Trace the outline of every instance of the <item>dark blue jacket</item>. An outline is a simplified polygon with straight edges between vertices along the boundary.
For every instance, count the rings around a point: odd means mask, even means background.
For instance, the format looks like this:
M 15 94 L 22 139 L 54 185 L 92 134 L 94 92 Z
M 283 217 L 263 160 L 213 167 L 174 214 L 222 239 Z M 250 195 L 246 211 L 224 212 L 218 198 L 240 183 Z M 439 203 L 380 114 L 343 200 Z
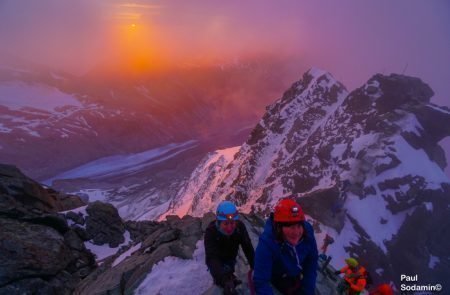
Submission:
M 290 277 L 298 277 L 302 272 L 302 279 L 300 282 L 301 290 L 298 294 L 314 295 L 317 274 L 318 252 L 313 230 L 312 226 L 308 222 L 304 222 L 304 235 L 296 247 L 293 246 L 286 242 L 277 241 L 273 227 L 273 221 L 271 216 L 267 221 L 265 225 L 264 231 L 259 240 L 255 255 L 254 280 L 255 289 L 258 295 L 273 294 L 270 283 L 283 282 L 283 278 Z
M 220 283 L 225 276 L 228 275 L 224 269 L 225 264 L 232 266 L 232 272 L 234 272 L 234 266 L 238 253 L 239 247 L 240 245 L 251 268 L 253 268 L 254 262 L 254 249 L 244 223 L 238 220 L 236 228 L 232 235 L 228 236 L 224 235 L 217 229 L 216 222 L 214 221 L 210 223 L 205 232 L 204 242 L 206 263 L 210 272 L 214 279 L 215 283 Z

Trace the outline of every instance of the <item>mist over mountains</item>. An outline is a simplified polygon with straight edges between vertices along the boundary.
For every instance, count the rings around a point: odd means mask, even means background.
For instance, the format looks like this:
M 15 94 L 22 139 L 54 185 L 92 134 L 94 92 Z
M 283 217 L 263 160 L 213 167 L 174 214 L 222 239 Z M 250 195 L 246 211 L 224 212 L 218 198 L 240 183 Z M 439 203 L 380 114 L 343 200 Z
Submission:
M 44 180 L 98 158 L 119 154 L 136 153 L 173 143 L 212 138 L 217 133 L 226 141 L 256 122 L 267 103 L 287 86 L 287 82 L 294 72 L 290 64 L 283 60 L 271 59 L 246 61 L 210 66 L 181 65 L 165 72 L 151 72 L 137 76 L 123 75 L 106 67 L 99 67 L 80 78 L 10 57 L 2 59 L 0 70 L 0 136 L 1 152 L 0 161 L 16 165 L 29 175 L 38 179 Z

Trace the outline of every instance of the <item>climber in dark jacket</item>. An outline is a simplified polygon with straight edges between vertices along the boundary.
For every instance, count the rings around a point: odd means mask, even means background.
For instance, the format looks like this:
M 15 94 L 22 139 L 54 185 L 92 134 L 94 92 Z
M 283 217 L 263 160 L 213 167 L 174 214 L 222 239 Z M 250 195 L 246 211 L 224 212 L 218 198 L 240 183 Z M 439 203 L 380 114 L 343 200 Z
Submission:
M 235 288 L 240 282 L 234 275 L 235 265 L 239 247 L 241 246 L 251 269 L 253 269 L 254 261 L 254 249 L 245 226 L 239 219 L 236 206 L 231 202 L 227 201 L 223 201 L 218 206 L 216 214 L 216 220 L 210 223 L 206 230 L 204 239 L 205 249 L 206 263 L 214 280 L 214 283 L 224 289 L 224 294 L 236 294 Z
M 256 294 L 273 294 L 273 287 L 283 294 L 297 294 L 314 295 L 317 274 L 318 252 L 313 230 L 312 225 L 305 221 L 305 217 L 300 206 L 293 199 L 283 198 L 276 205 L 274 214 L 269 217 L 265 225 L 264 231 L 260 238 L 255 255 L 255 264 L 253 281 L 256 290 Z

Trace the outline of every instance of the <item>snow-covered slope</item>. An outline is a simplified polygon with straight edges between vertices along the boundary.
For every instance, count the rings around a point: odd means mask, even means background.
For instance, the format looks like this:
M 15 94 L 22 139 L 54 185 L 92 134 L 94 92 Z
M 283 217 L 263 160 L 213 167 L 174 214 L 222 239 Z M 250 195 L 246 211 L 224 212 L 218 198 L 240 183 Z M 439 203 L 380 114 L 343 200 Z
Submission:
M 118 209 L 120 215 L 123 219 L 144 220 L 153 219 L 166 211 L 171 197 L 175 194 L 185 177 L 189 175 L 197 162 L 191 163 L 182 159 L 186 157 L 200 158 L 194 154 L 202 150 L 197 141 L 192 140 L 180 143 L 173 143 L 138 153 L 105 157 L 85 164 L 50 178 L 44 182 L 59 190 L 63 190 L 78 195 L 88 197 L 89 202 L 100 201 L 111 203 Z
M 214 137 L 207 141 L 188 140 L 184 142 L 172 143 L 138 153 L 130 153 L 101 158 L 84 164 L 73 169 L 47 179 L 45 183 L 58 190 L 82 196 L 92 202 L 97 200 L 113 204 L 119 211 L 120 216 L 126 220 L 143 220 L 154 219 L 166 212 L 171 200 L 177 195 L 183 184 L 189 181 L 189 177 L 200 161 L 207 153 L 224 145 L 223 141 Z M 233 140 L 233 144 L 244 141 L 244 136 L 238 135 Z M 228 162 L 232 160 L 231 153 L 227 158 Z
M 212 279 L 208 272 L 208 268 L 204 262 L 205 258 L 205 252 L 203 244 L 203 239 L 197 242 L 195 253 L 193 253 L 193 259 L 182 259 L 175 257 L 166 257 L 165 259 L 154 266 L 151 272 L 142 282 L 134 292 L 135 295 L 156 294 L 174 294 L 202 294 L 213 285 Z
M 248 139 L 229 163 L 210 156 L 195 170 L 185 188 L 181 190 L 169 207 L 169 214 L 202 216 L 205 211 L 212 211 L 223 198 L 235 201 L 243 212 L 269 212 L 280 197 L 295 196 L 314 220 L 321 232 L 331 234 L 337 242 L 330 249 L 339 265 L 347 255 L 356 255 L 382 278 L 392 278 L 408 268 L 426 277 L 441 276 L 448 265 L 449 249 L 434 240 L 443 240 L 438 234 L 423 239 L 411 248 L 408 241 L 418 235 L 424 237 L 435 227 L 442 229 L 449 225 L 450 181 L 442 170 L 446 165 L 445 154 L 437 143 L 450 134 L 450 110 L 431 104 L 432 90 L 419 79 L 397 75 L 374 75 L 366 84 L 350 93 L 328 73 L 312 68 L 277 101 L 271 105 Z M 432 257 L 436 257 L 441 262 L 428 269 Z M 413 261 L 409 258 L 416 251 L 424 253 Z
M 134 154 L 119 155 L 101 158 L 55 176 L 45 181 L 46 184 L 51 185 L 51 182 L 56 179 L 60 180 L 81 178 L 100 179 L 114 176 L 131 174 L 147 167 L 166 160 L 175 156 L 191 148 L 195 147 L 196 140 L 192 140 L 182 143 L 174 143 L 161 147 Z
M 191 208 L 195 208 L 201 212 L 207 212 L 214 206 L 215 200 L 209 196 L 214 192 L 210 189 L 215 189 L 223 180 L 224 174 L 220 173 L 226 168 L 238 151 L 240 147 L 235 147 L 223 150 L 218 150 L 207 155 L 192 174 L 187 185 L 182 187 L 182 189 L 177 194 L 176 204 L 174 201 L 170 212 L 171 214 L 175 213 L 181 216 L 189 214 L 192 215 Z M 163 220 L 167 213 L 159 217 Z
M 29 85 L 18 81 L 11 82 L 0 85 L 0 103 L 11 110 L 18 110 L 22 108 L 32 108 L 49 112 L 51 112 L 58 108 L 69 106 L 82 107 L 81 103 L 74 97 L 68 94 L 62 92 L 55 88 L 47 87 L 44 85 Z
M 126 103 L 121 106 L 112 105 L 108 100 L 101 101 L 94 90 L 78 85 L 77 78 L 61 73 L 57 74 L 43 68 L 3 66 L 0 71 L 0 161 L 17 165 L 34 177 L 42 180 L 61 171 L 67 170 L 81 163 L 112 154 L 139 151 L 168 141 L 177 136 L 160 127 L 163 123 L 141 110 L 126 108 Z M 132 132 L 139 129 L 138 135 Z

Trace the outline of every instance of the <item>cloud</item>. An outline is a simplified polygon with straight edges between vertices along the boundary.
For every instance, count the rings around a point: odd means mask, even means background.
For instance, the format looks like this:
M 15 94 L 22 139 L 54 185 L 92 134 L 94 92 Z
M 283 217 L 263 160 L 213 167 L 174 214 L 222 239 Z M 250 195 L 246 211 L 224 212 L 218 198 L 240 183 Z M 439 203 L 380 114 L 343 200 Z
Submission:
M 119 20 L 127 20 L 125 21 L 132 20 L 136 20 L 140 19 L 142 15 L 138 13 L 128 12 L 119 12 L 114 15 L 113 18 L 115 18 Z
M 351 88 L 358 86 L 376 72 L 386 73 L 401 72 L 406 68 L 406 74 L 419 76 L 436 90 L 436 99 L 447 104 L 450 91 L 448 80 L 450 73 L 450 16 L 450 2 L 444 1 L 403 0 L 394 2 L 387 0 L 365 3 L 355 0 L 348 0 L 336 2 L 324 1 L 309 2 L 256 0 L 240 1 L 198 0 L 187 1 L 181 0 L 149 1 L 83 0 L 71 1 L 49 0 L 32 1 L 20 0 L 5 0 L 0 3 L 0 49 L 43 63 L 80 73 L 93 67 L 109 58 L 119 59 L 121 54 L 129 55 L 138 50 L 140 55 L 149 52 L 158 58 L 180 63 L 226 59 L 262 54 L 286 55 L 302 59 L 309 66 L 316 66 L 329 70 Z M 137 25 L 135 31 L 126 31 L 133 22 Z
M 128 3 L 121 3 L 115 5 L 120 9 L 124 8 L 141 9 L 160 10 L 162 7 L 162 5 L 152 4 L 146 4 Z

